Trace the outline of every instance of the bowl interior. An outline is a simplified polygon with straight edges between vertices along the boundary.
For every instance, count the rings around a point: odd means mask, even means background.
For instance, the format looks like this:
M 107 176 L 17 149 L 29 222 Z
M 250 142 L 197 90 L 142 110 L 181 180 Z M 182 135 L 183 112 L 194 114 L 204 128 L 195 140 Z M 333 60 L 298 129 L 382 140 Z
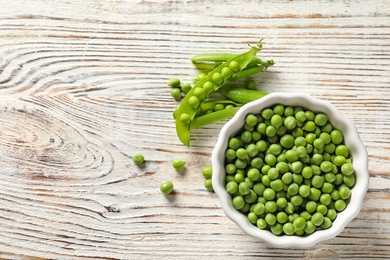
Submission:
M 249 235 L 262 239 L 275 246 L 282 247 L 287 247 L 291 246 L 300 247 L 309 247 L 321 241 L 338 235 L 344 228 L 360 211 L 368 186 L 369 179 L 368 174 L 368 157 L 367 152 L 359 137 L 356 127 L 339 112 L 331 103 L 320 100 L 303 93 L 272 93 L 256 101 L 249 103 L 242 107 L 232 119 L 225 124 L 221 130 L 217 143 L 212 154 L 213 180 L 213 187 L 220 200 L 225 214 L 241 228 L 245 232 Z M 329 118 L 329 122 L 343 133 L 344 137 L 344 141 L 350 150 L 356 174 L 356 184 L 351 190 L 351 198 L 347 207 L 344 211 L 339 213 L 329 229 L 317 231 L 310 235 L 302 237 L 296 236 L 277 236 L 266 230 L 262 230 L 249 222 L 246 216 L 235 209 L 232 204 L 230 196 L 225 189 L 225 178 L 226 174 L 224 168 L 225 152 L 227 148 L 228 139 L 236 134 L 241 130 L 245 120 L 245 116 L 250 113 L 259 113 L 262 109 L 277 104 L 282 104 L 286 106 L 299 106 L 317 112 L 322 112 L 327 114 Z

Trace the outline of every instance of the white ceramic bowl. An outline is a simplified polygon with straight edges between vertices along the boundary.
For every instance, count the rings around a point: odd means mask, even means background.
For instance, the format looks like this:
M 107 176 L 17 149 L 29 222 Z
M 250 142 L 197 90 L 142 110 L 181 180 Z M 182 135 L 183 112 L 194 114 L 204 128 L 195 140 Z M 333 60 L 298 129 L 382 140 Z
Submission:
M 368 167 L 368 157 L 366 149 L 361 141 L 356 127 L 348 120 L 330 103 L 314 98 L 307 94 L 303 93 L 272 93 L 256 101 L 244 105 L 231 120 L 226 123 L 221 130 L 217 143 L 212 154 L 212 161 L 213 175 L 212 179 L 214 191 L 220 199 L 225 214 L 240 227 L 243 231 L 249 235 L 263 240 L 276 247 L 283 247 L 306 248 L 312 246 L 321 241 L 329 239 L 338 235 L 353 218 L 357 216 L 362 206 L 364 197 L 367 191 L 369 182 Z M 252 113 L 259 113 L 262 109 L 277 104 L 282 104 L 286 106 L 301 106 L 315 112 L 323 112 L 327 114 L 332 125 L 343 133 L 344 137 L 344 141 L 350 150 L 353 159 L 353 163 L 356 173 L 356 184 L 351 190 L 351 198 L 349 203 L 344 211 L 339 213 L 329 229 L 317 231 L 310 235 L 305 237 L 283 235 L 277 236 L 266 230 L 262 230 L 250 223 L 245 215 L 236 210 L 233 206 L 231 197 L 227 192 L 225 188 L 225 178 L 226 174 L 224 168 L 225 151 L 226 151 L 229 138 L 233 137 L 243 126 L 247 114 Z

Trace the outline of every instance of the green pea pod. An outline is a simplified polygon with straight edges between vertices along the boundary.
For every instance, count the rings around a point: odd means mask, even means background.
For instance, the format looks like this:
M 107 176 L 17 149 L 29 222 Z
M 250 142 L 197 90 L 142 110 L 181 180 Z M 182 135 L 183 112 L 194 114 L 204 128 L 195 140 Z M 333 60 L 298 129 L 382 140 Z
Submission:
M 262 48 L 261 41 L 257 45 L 252 47 L 251 50 L 233 57 L 210 72 L 204 77 L 199 80 L 183 99 L 175 115 L 176 119 L 176 131 L 179 138 L 183 144 L 189 147 L 190 145 L 190 137 L 191 123 L 197 113 L 197 110 L 203 101 L 214 92 L 228 82 L 233 77 L 247 66 L 252 59 Z
M 197 117 L 194 118 L 191 125 L 191 130 L 201 127 L 205 125 L 217 122 L 223 120 L 227 119 L 234 116 L 236 112 L 241 108 L 239 107 L 233 107 L 233 108 L 221 110 Z
M 222 63 L 233 57 L 237 55 L 233 53 L 202 53 L 192 57 L 191 60 L 198 68 L 207 71 L 209 71 L 218 66 Z M 262 60 L 261 58 L 254 56 L 243 71 L 253 68 L 257 68 L 246 73 L 252 75 L 253 75 L 259 72 L 263 69 L 265 69 L 274 64 L 274 60 Z M 241 76 L 237 78 L 243 78 L 246 76 Z M 261 69 L 258 69 L 260 65 Z
M 245 104 L 254 101 L 263 97 L 268 94 L 268 93 L 255 90 L 250 90 L 245 88 L 237 87 L 225 86 L 219 90 L 227 99 L 233 100 L 232 101 L 241 103 Z
M 215 105 L 219 104 L 228 105 L 238 106 L 240 105 L 230 100 L 207 100 L 202 103 L 201 108 L 202 112 L 207 112 L 208 110 L 212 110 L 214 109 Z

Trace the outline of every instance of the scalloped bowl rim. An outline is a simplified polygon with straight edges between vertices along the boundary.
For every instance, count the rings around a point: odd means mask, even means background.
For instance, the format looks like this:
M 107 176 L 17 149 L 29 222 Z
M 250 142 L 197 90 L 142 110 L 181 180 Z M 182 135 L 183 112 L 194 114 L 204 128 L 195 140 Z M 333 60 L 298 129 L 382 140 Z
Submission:
M 261 239 L 276 247 L 291 247 L 306 248 L 314 245 L 321 241 L 327 240 L 340 234 L 349 222 L 359 214 L 368 188 L 369 181 L 368 166 L 368 156 L 367 151 L 360 139 L 359 134 L 354 124 L 344 117 L 338 109 L 329 102 L 315 98 L 305 93 L 294 92 L 294 93 L 275 92 L 267 95 L 260 99 L 246 104 L 222 127 L 215 147 L 212 153 L 212 162 L 213 174 L 212 178 L 213 188 L 220 200 L 224 211 L 227 216 L 241 228 L 244 232 L 253 237 Z M 235 134 L 242 128 L 246 115 L 250 113 L 258 113 L 264 108 L 271 106 L 277 104 L 282 104 L 288 106 L 301 106 L 316 112 L 323 112 L 327 114 L 332 125 L 343 133 L 345 144 L 348 146 L 353 157 L 353 163 L 356 173 L 356 183 L 353 189 L 351 189 L 351 199 L 347 207 L 344 211 L 339 213 L 329 229 L 317 231 L 310 235 L 305 237 L 293 236 L 277 236 L 266 230 L 261 230 L 249 222 L 245 215 L 239 212 L 233 207 L 230 196 L 225 189 L 225 178 L 226 174 L 223 166 L 227 144 L 227 140 Z

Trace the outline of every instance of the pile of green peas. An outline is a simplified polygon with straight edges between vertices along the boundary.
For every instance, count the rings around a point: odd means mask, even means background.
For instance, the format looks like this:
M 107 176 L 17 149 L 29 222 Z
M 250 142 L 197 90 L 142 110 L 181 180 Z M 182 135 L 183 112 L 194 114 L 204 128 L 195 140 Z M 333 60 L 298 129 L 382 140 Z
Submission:
M 245 124 L 240 132 L 229 139 L 225 156 L 226 190 L 231 195 L 233 207 L 246 215 L 249 222 L 263 230 L 268 230 L 276 235 L 288 235 L 307 236 L 318 230 L 330 228 L 338 213 L 346 208 L 351 196 L 351 190 L 355 185 L 356 177 L 350 152 L 344 141 L 343 134 L 330 123 L 325 113 L 316 113 L 299 106 L 286 106 L 278 104 L 263 109 L 259 114 L 248 114 L 245 119 Z

